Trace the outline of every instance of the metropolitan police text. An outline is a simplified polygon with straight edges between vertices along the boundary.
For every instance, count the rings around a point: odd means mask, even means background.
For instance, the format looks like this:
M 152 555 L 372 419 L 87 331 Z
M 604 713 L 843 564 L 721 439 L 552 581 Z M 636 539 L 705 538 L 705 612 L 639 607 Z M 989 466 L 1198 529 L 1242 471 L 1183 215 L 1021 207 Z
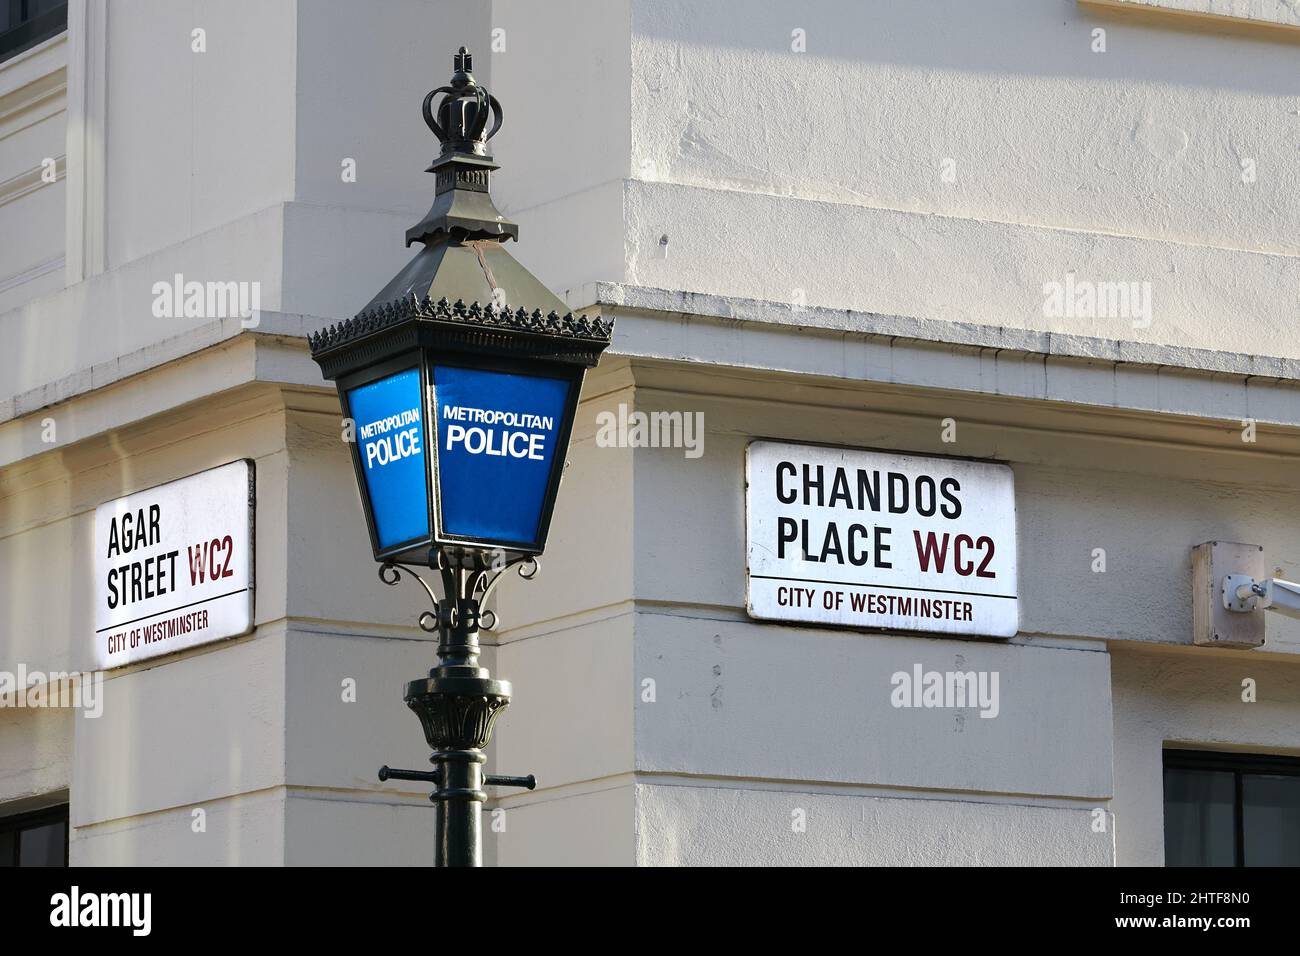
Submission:
M 442 409 L 442 417 L 446 426 L 446 450 L 451 452 L 459 443 L 467 453 L 474 455 L 482 454 L 542 461 L 546 460 L 545 441 L 548 433 L 554 429 L 554 417 L 519 412 L 449 405 Z M 500 426 L 500 432 L 491 426 Z
M 358 430 L 361 437 L 366 440 L 366 464 L 368 469 L 394 461 L 421 454 L 419 409 L 412 408 L 361 426 Z

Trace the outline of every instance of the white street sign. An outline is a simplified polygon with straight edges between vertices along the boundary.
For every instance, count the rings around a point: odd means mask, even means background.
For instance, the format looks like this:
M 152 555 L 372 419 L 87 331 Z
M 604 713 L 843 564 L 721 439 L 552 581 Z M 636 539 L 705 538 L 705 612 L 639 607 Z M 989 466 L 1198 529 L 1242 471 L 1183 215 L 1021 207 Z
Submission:
M 99 669 L 112 668 L 245 633 L 253 629 L 253 563 L 254 467 L 251 461 L 241 460 L 99 505 L 95 517 L 95 656 Z
M 1016 512 L 1012 470 L 1006 465 L 844 448 L 756 441 L 747 448 L 747 610 L 753 618 L 866 628 L 1010 637 L 1018 631 Z

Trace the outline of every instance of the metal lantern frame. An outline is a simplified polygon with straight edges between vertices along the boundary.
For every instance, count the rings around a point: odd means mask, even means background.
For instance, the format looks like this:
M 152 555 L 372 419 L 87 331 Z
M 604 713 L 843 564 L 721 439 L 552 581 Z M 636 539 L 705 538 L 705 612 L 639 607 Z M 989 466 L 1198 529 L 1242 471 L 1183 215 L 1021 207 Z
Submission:
M 363 313 L 349 325 L 320 340 L 313 350 L 325 376 L 335 379 L 344 417 L 355 421 L 349 396 L 353 390 L 406 371 L 419 371 L 421 403 L 421 437 L 426 458 L 427 535 L 382 547 L 359 441 L 352 441 L 352 458 L 374 557 L 380 561 L 436 566 L 435 553 L 440 551 L 457 563 L 490 560 L 497 565 L 540 555 L 544 550 L 564 469 L 564 452 L 568 448 L 585 371 L 610 341 L 606 324 L 567 314 L 498 310 L 491 305 L 449 303 L 444 299 L 384 307 L 371 314 Z M 446 532 L 438 456 L 440 451 L 436 367 L 449 367 L 561 380 L 567 388 L 535 538 L 527 541 L 477 537 Z

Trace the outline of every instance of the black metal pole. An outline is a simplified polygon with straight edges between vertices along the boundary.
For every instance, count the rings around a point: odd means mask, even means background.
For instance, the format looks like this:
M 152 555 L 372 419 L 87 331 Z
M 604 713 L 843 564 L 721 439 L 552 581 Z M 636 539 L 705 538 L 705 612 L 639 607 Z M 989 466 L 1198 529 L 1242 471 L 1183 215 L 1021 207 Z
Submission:
M 447 785 L 438 789 L 431 797 L 437 804 L 435 867 L 481 867 L 481 810 L 479 805 L 487 798 L 482 788 L 481 766 L 485 756 L 480 752 L 468 750 L 435 754 L 433 759 L 438 760 L 443 768 Z
M 494 680 L 479 662 L 480 599 L 486 592 L 486 571 L 476 567 L 449 567 L 444 556 L 436 562 L 441 572 L 444 598 L 438 602 L 438 663 L 426 677 L 406 684 L 404 700 L 420 719 L 431 754 L 434 771 L 416 771 L 381 768 L 379 778 L 431 781 L 438 787 L 429 797 L 436 805 L 435 866 L 464 867 L 482 866 L 481 806 L 486 799 L 485 785 L 536 787 L 532 774 L 525 777 L 484 775 L 485 753 L 497 717 L 510 704 L 511 686 L 507 681 Z
M 445 594 L 453 597 L 444 603 L 444 617 L 437 654 L 440 662 L 428 683 L 435 693 L 445 694 L 449 724 L 462 718 L 461 731 L 447 734 L 448 745 L 435 751 L 430 759 L 440 770 L 440 785 L 431 797 L 437 807 L 435 865 L 445 867 L 481 866 L 481 804 L 486 800 L 481 770 L 485 759 L 482 749 L 487 744 L 494 717 L 509 704 L 509 685 L 489 680 L 488 669 L 479 667 L 478 617 L 479 603 L 466 593 L 470 581 L 468 571 L 444 571 Z M 499 701 L 499 706 L 492 707 L 492 700 Z
M 473 592 L 477 572 L 463 569 L 443 568 L 444 599 L 440 604 L 440 639 L 437 651 L 439 662 L 427 680 L 408 683 L 406 701 L 420 716 L 434 751 L 430 759 L 439 770 L 439 787 L 431 796 L 437 807 L 435 865 L 445 867 L 481 866 L 481 804 L 487 799 L 483 786 L 484 749 L 488 743 L 496 716 L 509 705 L 510 687 L 507 682 L 491 680 L 488 670 L 480 666 L 478 633 L 480 606 Z

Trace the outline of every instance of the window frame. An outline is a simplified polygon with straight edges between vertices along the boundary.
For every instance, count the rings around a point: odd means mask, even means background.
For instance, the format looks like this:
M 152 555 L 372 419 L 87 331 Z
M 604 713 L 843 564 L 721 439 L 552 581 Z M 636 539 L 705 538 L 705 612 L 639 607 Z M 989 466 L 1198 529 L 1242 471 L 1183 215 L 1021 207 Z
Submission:
M 0 64 L 44 42 L 68 31 L 68 3 L 64 2 L 43 13 L 20 18 L 17 24 L 0 33 Z M 36 0 L 0 0 L 0 2 L 21 9 Z
M 1178 748 L 1166 746 L 1162 752 L 1162 808 L 1164 804 L 1163 790 L 1165 775 L 1169 770 L 1194 770 L 1231 772 L 1233 776 L 1233 814 L 1234 868 L 1245 868 L 1245 850 L 1243 776 L 1247 774 L 1300 777 L 1300 757 L 1242 752 L 1228 752 Z
M 62 823 L 64 834 L 64 849 L 62 865 L 66 868 L 69 864 L 70 823 L 69 804 L 65 803 L 34 810 L 0 817 L 0 833 L 12 833 L 16 836 L 26 830 L 55 823 Z M 8 863 L 0 862 L 0 868 L 12 867 L 16 868 L 21 866 L 19 855 L 22 839 L 16 838 L 13 844 L 13 857 Z

